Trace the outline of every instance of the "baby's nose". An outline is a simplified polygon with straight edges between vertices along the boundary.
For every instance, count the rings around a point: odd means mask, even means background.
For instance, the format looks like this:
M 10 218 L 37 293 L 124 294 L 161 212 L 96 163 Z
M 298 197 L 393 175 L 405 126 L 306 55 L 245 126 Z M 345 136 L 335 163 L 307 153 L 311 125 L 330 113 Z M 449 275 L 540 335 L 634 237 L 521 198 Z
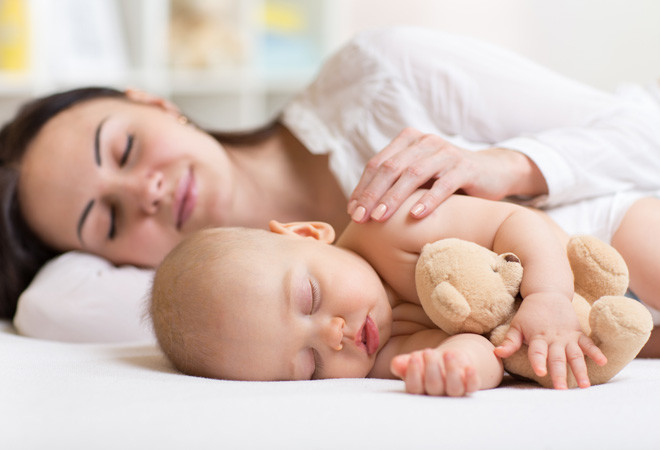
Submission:
M 342 339 L 343 341 L 343 329 L 345 325 L 345 320 L 340 317 L 333 317 L 323 329 L 322 332 L 322 339 L 328 346 L 334 350 L 338 351 L 343 348 Z

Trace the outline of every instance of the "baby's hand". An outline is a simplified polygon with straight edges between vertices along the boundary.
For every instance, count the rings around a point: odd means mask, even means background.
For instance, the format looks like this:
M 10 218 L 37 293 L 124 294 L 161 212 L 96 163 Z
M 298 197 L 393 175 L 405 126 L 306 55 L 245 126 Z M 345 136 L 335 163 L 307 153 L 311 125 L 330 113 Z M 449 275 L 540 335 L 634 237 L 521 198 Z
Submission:
M 579 387 L 588 387 L 590 383 L 584 356 L 588 356 L 599 365 L 604 365 L 608 360 L 590 338 L 582 332 L 577 317 L 569 300 L 551 295 L 538 293 L 527 296 L 523 301 L 519 310 L 512 321 L 511 326 L 503 342 L 494 351 L 499 358 L 507 358 L 517 351 L 524 343 L 528 345 L 528 358 L 536 375 L 542 377 L 549 372 L 555 389 L 567 389 L 567 363 L 570 367 Z
M 466 353 L 454 350 L 425 349 L 410 353 L 399 355 L 392 359 L 391 369 L 394 374 L 405 381 L 406 392 L 416 394 L 459 396 L 463 396 L 479 390 L 481 382 L 474 365 Z

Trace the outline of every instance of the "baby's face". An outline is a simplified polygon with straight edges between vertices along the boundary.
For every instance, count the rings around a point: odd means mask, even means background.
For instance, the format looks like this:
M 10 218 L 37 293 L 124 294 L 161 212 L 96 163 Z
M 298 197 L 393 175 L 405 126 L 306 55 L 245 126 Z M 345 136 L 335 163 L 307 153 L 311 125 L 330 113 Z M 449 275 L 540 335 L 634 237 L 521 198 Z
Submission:
M 324 378 L 365 377 L 373 367 L 376 355 L 390 337 L 392 312 L 386 291 L 378 275 L 368 263 L 353 253 L 309 237 L 305 238 L 268 233 L 258 250 L 244 251 L 216 269 L 230 274 L 231 282 L 219 284 L 222 294 L 214 298 L 212 333 L 217 337 L 211 344 L 211 370 L 219 378 L 247 380 L 299 380 Z

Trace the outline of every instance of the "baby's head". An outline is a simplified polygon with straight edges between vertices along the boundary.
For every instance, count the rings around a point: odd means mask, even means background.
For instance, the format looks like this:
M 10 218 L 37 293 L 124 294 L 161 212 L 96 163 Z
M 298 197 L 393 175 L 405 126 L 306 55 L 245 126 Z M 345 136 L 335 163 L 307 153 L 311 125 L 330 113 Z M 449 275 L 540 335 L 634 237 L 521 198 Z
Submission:
M 332 245 L 335 233 L 329 225 L 316 222 L 300 222 L 289 224 L 271 223 L 271 231 L 233 228 L 219 228 L 200 231 L 183 241 L 167 256 L 158 269 L 154 281 L 150 311 L 157 339 L 167 356 L 180 371 L 188 374 L 214 378 L 244 380 L 295 380 L 317 378 L 366 377 L 373 366 L 377 353 L 389 338 L 391 329 L 391 309 L 386 292 L 378 275 L 366 261 L 354 253 Z

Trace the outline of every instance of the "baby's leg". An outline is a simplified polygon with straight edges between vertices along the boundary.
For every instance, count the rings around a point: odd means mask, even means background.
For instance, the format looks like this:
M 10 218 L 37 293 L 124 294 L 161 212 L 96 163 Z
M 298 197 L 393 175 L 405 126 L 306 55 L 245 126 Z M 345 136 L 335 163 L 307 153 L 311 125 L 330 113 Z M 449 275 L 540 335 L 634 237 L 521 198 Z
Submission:
M 620 225 L 612 237 L 612 246 L 619 251 L 628 266 L 630 274 L 630 289 L 646 304 L 656 309 L 660 309 L 660 199 L 654 198 L 642 198 L 634 203 L 627 211 Z M 644 357 L 660 357 L 660 327 L 655 327 L 648 342 L 638 356 Z
M 612 238 L 612 246 L 621 254 L 629 268 L 630 276 L 630 289 L 646 304 L 656 309 L 660 309 L 660 199 L 652 198 L 642 198 L 634 203 L 628 210 Z

